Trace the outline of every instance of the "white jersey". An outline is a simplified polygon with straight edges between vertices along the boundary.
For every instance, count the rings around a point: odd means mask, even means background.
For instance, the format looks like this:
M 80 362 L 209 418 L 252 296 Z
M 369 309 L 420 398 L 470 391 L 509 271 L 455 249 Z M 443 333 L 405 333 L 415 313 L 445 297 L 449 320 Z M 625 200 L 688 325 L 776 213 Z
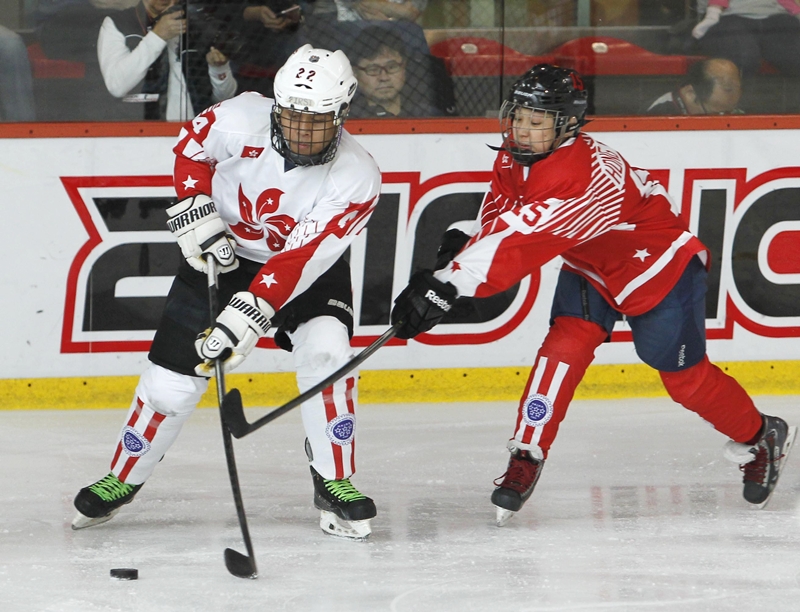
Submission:
M 179 199 L 198 194 L 210 195 L 236 243 L 237 256 L 265 264 L 249 288 L 276 309 L 304 291 L 339 258 L 366 224 L 377 202 L 381 184 L 380 171 L 371 156 L 344 130 L 334 161 L 318 166 L 294 166 L 272 148 L 270 130 L 273 101 L 253 92 L 247 92 L 209 108 L 183 127 L 174 150 L 176 157 L 174 180 Z

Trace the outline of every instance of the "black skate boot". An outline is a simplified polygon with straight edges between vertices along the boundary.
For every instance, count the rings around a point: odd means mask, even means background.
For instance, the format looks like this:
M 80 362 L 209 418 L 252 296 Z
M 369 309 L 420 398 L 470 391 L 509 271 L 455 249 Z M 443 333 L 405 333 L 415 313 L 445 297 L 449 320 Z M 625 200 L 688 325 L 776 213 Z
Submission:
M 373 500 L 363 495 L 350 483 L 349 479 L 335 480 L 324 479 L 314 468 L 310 466 L 314 488 L 314 504 L 321 512 L 320 525 L 324 532 L 337 536 L 357 540 L 364 540 L 371 534 L 370 521 L 377 513 Z
M 129 485 L 121 482 L 112 472 L 90 486 L 81 489 L 73 502 L 78 512 L 72 523 L 72 529 L 76 530 L 100 524 L 109 520 L 117 514 L 123 505 L 130 503 L 142 485 Z
M 543 468 L 544 460 L 533 458 L 528 451 L 510 447 L 511 455 L 506 473 L 494 482 L 497 487 L 492 494 L 491 501 L 497 508 L 496 522 L 498 526 L 504 526 L 514 514 L 521 509 L 524 504 L 531 495 L 540 476 Z
M 782 418 L 763 415 L 764 424 L 760 438 L 753 446 L 742 444 L 731 441 L 726 444 L 725 454 L 730 459 L 738 462 L 743 473 L 743 495 L 745 500 L 759 508 L 763 508 L 769 500 L 778 480 L 781 470 L 792 447 L 797 430 L 796 426 L 790 427 Z

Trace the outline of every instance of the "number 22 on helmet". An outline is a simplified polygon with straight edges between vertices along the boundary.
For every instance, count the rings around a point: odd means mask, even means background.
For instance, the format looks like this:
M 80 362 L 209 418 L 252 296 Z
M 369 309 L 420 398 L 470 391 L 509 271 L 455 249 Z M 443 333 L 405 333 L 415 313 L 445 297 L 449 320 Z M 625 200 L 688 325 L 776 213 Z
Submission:
M 318 165 L 328 163 L 334 158 L 341 136 L 342 127 L 350 108 L 350 104 L 357 87 L 357 82 L 348 59 L 343 52 L 316 49 L 307 43 L 294 52 L 277 74 L 274 81 L 275 102 L 271 120 L 271 140 L 273 148 L 286 159 L 298 166 Z

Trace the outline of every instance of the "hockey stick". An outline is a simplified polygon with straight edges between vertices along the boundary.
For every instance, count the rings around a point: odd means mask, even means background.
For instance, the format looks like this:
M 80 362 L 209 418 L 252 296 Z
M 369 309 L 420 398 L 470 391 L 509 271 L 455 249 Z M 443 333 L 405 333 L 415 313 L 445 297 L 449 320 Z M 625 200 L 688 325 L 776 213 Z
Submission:
M 235 388 L 225 395 L 221 405 L 222 418 L 231 434 L 238 439 L 242 438 L 303 403 L 335 382 L 361 364 L 393 337 L 402 326 L 402 322 L 397 322 L 378 339 L 356 356 L 322 381 L 288 402 L 261 417 L 252 423 L 248 423 L 245 416 L 240 392 Z
M 220 411 L 224 448 L 230 481 L 237 514 L 245 546 L 248 554 L 244 555 L 230 548 L 226 548 L 224 552 L 225 563 L 228 570 L 234 576 L 253 579 L 257 578 L 257 569 L 242 498 L 232 441 L 231 434 L 225 423 L 223 409 L 226 395 L 225 391 L 224 370 L 220 359 L 215 359 L 215 370 L 218 400 Z M 218 309 L 218 292 L 216 272 L 216 262 L 212 256 L 208 256 L 206 260 L 208 267 L 208 288 L 211 328 L 215 326 Z

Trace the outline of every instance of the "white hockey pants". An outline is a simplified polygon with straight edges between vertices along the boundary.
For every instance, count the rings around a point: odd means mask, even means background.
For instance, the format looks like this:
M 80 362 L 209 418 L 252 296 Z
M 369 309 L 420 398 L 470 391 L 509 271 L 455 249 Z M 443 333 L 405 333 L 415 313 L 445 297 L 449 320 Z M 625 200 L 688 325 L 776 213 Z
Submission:
M 208 386 L 208 379 L 183 375 L 151 363 L 140 378 L 133 401 L 119 436 L 114 456 L 111 463 L 111 471 L 123 482 L 134 485 L 143 483 L 176 439 L 183 425 L 194 409 Z
M 355 370 L 303 404 L 301 408 L 303 423 L 312 454 L 311 464 L 318 473 L 327 479 L 349 478 L 355 471 L 355 442 L 357 390 L 358 374 Z M 354 352 L 351 348 L 346 326 L 332 316 L 320 316 L 300 325 L 297 330 L 289 335 L 293 345 L 293 354 L 299 391 L 304 392 L 338 369 L 353 357 Z
M 133 401 L 119 435 L 110 470 L 123 482 L 134 485 L 143 483 L 152 473 L 158 463 L 177 438 L 184 423 L 193 411 L 208 386 L 206 379 L 182 375 L 151 363 L 140 378 Z M 355 411 L 358 373 L 354 371 L 301 406 L 302 419 L 313 457 L 312 466 L 325 478 L 347 478 L 355 472 Z M 346 327 L 334 317 L 322 316 L 300 325 L 296 331 L 290 334 L 299 390 L 303 392 L 316 384 L 345 364 L 353 355 Z

